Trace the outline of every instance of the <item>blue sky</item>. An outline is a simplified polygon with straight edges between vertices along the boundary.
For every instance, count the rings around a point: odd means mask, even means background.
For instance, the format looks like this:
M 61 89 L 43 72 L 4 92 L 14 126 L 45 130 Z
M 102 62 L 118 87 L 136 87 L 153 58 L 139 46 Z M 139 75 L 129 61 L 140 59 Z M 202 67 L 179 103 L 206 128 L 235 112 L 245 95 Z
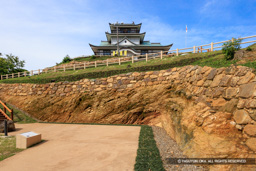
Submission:
M 109 31 L 108 23 L 121 22 L 130 23 L 133 21 L 136 23 L 142 23 L 142 32 L 146 32 L 145 40 L 149 40 L 152 42 L 159 42 L 164 45 L 174 43 L 172 49 L 181 48 L 185 48 L 185 26 L 188 25 L 187 42 L 187 47 L 230 39 L 233 37 L 242 37 L 256 35 L 256 0 L 164 0 L 160 1 L 154 0 L 71 0 L 0 0 L 0 20 L 1 24 L 0 29 L 0 53 L 7 54 L 11 53 L 26 61 L 25 68 L 29 70 L 42 68 L 52 66 L 61 61 L 67 54 L 73 57 L 84 55 L 91 55 L 92 52 L 88 44 L 91 43 L 96 45 L 100 44 L 100 40 L 106 40 L 105 31 Z

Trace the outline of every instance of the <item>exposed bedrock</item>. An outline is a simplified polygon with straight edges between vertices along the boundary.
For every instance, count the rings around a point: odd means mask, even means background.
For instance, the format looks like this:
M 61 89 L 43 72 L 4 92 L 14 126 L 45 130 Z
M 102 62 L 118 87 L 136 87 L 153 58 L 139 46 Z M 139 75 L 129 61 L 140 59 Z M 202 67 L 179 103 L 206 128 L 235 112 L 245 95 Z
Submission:
M 134 73 L 125 74 L 104 78 L 90 80 L 86 79 L 75 82 L 67 82 L 53 83 L 41 85 L 37 84 L 0 84 L 0 98 L 12 104 L 13 104 L 37 118 L 44 121 L 55 122 L 98 123 L 129 124 L 145 124 L 163 127 L 171 137 L 177 141 L 186 156 L 193 157 L 256 158 L 256 76 L 250 68 L 238 66 L 232 66 L 228 68 L 221 68 L 217 69 L 208 67 L 190 66 L 180 68 L 176 68 L 156 72 Z M 225 166 L 221 165 L 214 168 L 228 169 L 241 166 L 230 165 Z M 255 169 L 255 167 L 246 165 L 247 168 Z

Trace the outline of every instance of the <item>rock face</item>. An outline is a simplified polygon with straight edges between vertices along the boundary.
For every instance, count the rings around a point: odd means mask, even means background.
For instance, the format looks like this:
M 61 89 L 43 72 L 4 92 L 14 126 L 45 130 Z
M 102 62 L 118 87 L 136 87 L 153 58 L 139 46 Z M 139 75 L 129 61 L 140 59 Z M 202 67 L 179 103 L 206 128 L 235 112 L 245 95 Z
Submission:
M 15 126 L 13 121 L 7 121 L 7 124 L 8 132 L 15 131 Z M 0 133 L 4 133 L 4 121 L 0 123 Z
M 256 80 L 255 75 L 250 68 L 238 66 L 232 66 L 228 68 L 223 68 L 215 69 L 208 67 L 187 66 L 180 68 L 174 68 L 167 70 L 124 74 L 98 79 L 85 79 L 75 82 L 66 82 L 52 83 L 43 85 L 35 84 L 0 84 L 0 95 L 4 100 L 17 106 L 40 120 L 52 122 L 100 123 L 125 124 L 145 124 L 163 127 L 171 137 L 177 141 L 186 155 L 190 157 L 213 157 L 244 158 L 255 155 L 255 132 L 251 130 L 256 124 Z

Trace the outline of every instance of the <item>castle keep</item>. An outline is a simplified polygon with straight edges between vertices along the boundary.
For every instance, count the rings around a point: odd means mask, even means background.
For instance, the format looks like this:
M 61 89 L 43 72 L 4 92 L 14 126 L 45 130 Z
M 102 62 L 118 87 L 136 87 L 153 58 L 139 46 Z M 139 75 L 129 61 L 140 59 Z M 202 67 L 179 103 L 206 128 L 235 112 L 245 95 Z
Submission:
M 110 31 L 105 33 L 106 35 L 107 41 L 101 41 L 101 44 L 97 46 L 95 45 L 89 44 L 93 51 L 95 55 L 113 55 L 118 49 L 121 53 L 121 55 L 127 56 L 138 55 L 142 55 L 148 53 L 154 53 L 162 51 L 167 51 L 171 48 L 172 44 L 164 46 L 159 43 L 152 43 L 149 41 L 144 41 L 144 38 L 146 33 L 140 33 L 141 25 L 143 24 L 135 24 L 135 22 L 127 24 L 123 23 L 119 23 L 113 24 L 109 23 Z

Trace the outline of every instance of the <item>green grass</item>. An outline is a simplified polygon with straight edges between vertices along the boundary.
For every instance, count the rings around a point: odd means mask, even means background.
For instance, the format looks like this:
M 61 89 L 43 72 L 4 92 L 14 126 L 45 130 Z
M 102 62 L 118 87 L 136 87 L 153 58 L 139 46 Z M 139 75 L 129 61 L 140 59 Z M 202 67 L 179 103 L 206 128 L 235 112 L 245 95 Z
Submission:
M 213 57 L 207 58 L 203 58 L 202 60 L 194 62 L 193 65 L 198 65 L 204 67 L 202 66 L 207 66 L 215 68 L 226 67 L 231 66 L 229 65 L 234 64 L 238 61 L 232 60 L 225 60 L 224 55 L 222 54 L 218 55 L 217 55 Z
M 151 127 L 146 125 L 142 125 L 141 128 L 139 139 L 139 146 L 137 152 L 136 163 L 134 167 L 134 170 L 137 171 L 149 171 L 147 170 L 156 171 L 163 171 L 165 170 L 161 159 L 159 151 L 156 145 L 156 143 L 154 139 L 153 131 Z
M 23 150 L 21 149 L 17 149 L 16 146 L 16 138 L 15 136 L 11 136 L 9 137 L 0 137 L 0 161 L 1 161 L 9 157 L 14 155 L 19 152 Z
M 14 113 L 14 117 L 13 119 L 15 123 L 33 123 L 37 122 L 37 121 L 30 117 L 28 115 L 21 111 L 17 109 L 12 107 L 11 105 L 7 104 L 7 108 L 8 106 L 11 110 L 12 108 Z M 10 114 L 11 113 L 7 112 L 7 115 L 11 118 Z M 4 106 L 0 105 L 0 108 L 3 109 L 3 107 Z
M 245 66 L 256 69 L 256 61 L 251 61 L 253 62 L 248 62 L 244 64 L 240 64 L 244 66 Z

